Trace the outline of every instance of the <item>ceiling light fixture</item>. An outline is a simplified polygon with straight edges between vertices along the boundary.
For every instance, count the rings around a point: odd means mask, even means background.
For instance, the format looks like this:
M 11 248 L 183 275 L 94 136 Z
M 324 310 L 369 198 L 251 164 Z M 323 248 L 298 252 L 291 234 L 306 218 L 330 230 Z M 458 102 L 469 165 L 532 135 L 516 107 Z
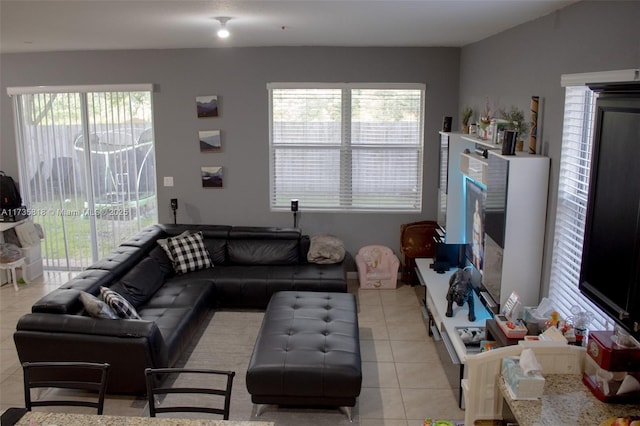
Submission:
M 217 17 L 213 19 L 215 19 L 220 22 L 221 26 L 219 30 L 217 32 L 217 36 L 220 38 L 225 39 L 229 37 L 230 33 L 227 28 L 226 23 L 232 18 L 226 17 Z

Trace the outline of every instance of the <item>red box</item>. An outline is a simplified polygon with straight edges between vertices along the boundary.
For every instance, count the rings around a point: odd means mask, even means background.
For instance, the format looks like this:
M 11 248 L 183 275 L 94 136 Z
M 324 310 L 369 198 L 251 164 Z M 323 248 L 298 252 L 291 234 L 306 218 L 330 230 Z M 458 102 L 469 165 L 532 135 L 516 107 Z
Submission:
M 626 348 L 618 346 L 611 338 L 615 333 L 612 331 L 591 331 L 588 338 L 587 353 L 602 369 L 610 371 L 640 371 L 640 348 Z
M 627 391 L 619 394 L 625 381 L 629 379 L 628 376 L 633 376 L 636 380 L 640 379 L 640 373 L 634 372 L 629 373 L 623 372 L 611 372 L 598 367 L 595 361 L 590 357 L 585 358 L 585 366 L 583 376 L 583 381 L 585 384 L 598 399 L 606 403 L 637 403 L 640 399 L 640 391 Z

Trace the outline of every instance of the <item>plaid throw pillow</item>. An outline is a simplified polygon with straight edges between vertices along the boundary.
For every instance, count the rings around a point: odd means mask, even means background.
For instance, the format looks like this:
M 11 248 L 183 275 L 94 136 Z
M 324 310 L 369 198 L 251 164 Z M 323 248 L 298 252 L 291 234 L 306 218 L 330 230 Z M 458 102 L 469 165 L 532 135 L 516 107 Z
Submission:
M 212 267 L 210 255 L 204 243 L 203 237 L 201 232 L 197 232 L 189 235 L 171 238 L 168 239 L 168 246 L 173 258 L 175 273 L 182 274 Z
M 127 319 L 141 319 L 141 318 L 133 306 L 122 296 L 118 293 L 106 287 L 103 286 L 99 288 L 101 297 L 104 301 L 120 318 Z

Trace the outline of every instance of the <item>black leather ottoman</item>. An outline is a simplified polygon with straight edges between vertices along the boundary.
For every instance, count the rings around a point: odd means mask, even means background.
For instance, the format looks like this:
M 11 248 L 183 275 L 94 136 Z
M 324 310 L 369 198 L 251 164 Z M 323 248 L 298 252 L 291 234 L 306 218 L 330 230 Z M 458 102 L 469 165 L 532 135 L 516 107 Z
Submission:
M 351 409 L 354 405 L 361 389 L 362 376 L 356 301 L 351 293 L 305 292 L 285 291 L 274 294 L 269 303 L 255 345 L 246 376 L 247 388 L 254 404 L 275 404 L 279 405 L 344 407 L 347 414 L 351 419 Z M 259 406 L 257 416 L 261 410 Z

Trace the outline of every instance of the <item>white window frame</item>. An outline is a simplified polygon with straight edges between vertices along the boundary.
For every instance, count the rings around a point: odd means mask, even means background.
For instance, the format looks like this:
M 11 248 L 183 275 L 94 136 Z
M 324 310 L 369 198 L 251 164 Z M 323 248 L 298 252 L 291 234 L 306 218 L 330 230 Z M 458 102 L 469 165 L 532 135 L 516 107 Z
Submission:
M 578 286 L 580 275 L 589 189 L 589 174 L 592 157 L 593 133 L 595 122 L 595 100 L 597 95 L 587 87 L 592 83 L 608 83 L 640 80 L 640 71 L 635 69 L 613 71 L 562 75 L 560 84 L 566 88 L 561 159 L 558 184 L 558 194 L 551 269 L 549 285 L 549 298 L 554 306 L 564 318 L 572 316 L 571 307 L 577 305 L 583 310 L 591 312 L 595 317 L 588 328 L 596 330 L 609 330 L 613 328 L 614 321 L 581 293 Z
M 340 188 L 337 192 L 339 200 L 335 205 L 310 205 L 305 203 L 304 194 L 291 196 L 300 200 L 300 207 L 306 211 L 323 212 L 350 212 L 419 213 L 422 209 L 422 198 L 424 135 L 424 110 L 426 85 L 419 83 L 269 83 L 267 87 L 269 94 L 269 157 L 270 183 L 269 194 L 271 211 L 290 211 L 290 200 L 278 195 L 275 181 L 276 165 L 276 150 L 284 148 L 284 144 L 279 147 L 274 141 L 273 91 L 277 89 L 338 89 L 342 91 L 342 104 L 341 138 L 340 143 L 333 144 L 330 149 L 340 148 Z M 420 90 L 419 130 L 416 144 L 378 144 L 374 147 L 370 146 L 351 145 L 351 91 L 359 89 L 386 90 Z M 352 153 L 361 148 L 378 150 L 393 149 L 408 150 L 416 153 L 417 158 L 415 182 L 415 199 L 411 206 L 405 205 L 354 206 L 350 204 L 351 196 L 351 171 L 350 162 L 353 158 Z M 296 145 L 296 149 L 319 149 L 315 146 L 302 144 Z

